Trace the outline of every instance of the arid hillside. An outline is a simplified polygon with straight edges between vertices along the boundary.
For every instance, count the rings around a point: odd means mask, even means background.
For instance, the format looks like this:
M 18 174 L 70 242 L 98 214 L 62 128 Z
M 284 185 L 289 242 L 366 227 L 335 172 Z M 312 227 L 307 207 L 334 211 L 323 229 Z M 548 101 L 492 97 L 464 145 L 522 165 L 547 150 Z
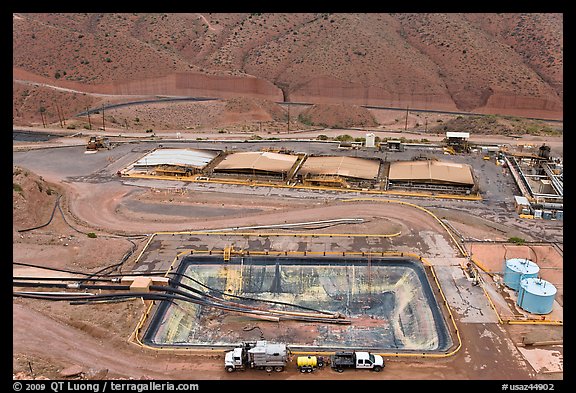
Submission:
M 311 13 L 199 14 L 195 13 L 153 14 L 80 13 L 50 14 L 13 14 L 13 51 L 14 97 L 21 100 L 24 81 L 39 82 L 89 93 L 136 95 L 184 95 L 228 98 L 242 96 L 278 101 L 304 102 L 325 104 L 375 105 L 551 118 L 561 118 L 563 109 L 563 14 L 536 14 L 463 14 L 459 13 L 433 14 L 329 14 Z

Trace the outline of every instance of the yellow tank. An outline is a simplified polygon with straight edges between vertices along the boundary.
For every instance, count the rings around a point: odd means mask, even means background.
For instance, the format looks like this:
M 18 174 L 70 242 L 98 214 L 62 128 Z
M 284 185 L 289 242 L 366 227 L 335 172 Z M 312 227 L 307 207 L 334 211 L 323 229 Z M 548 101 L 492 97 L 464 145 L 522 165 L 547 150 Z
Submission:
M 310 367 L 314 368 L 317 367 L 317 360 L 316 356 L 299 356 L 297 359 L 297 365 L 299 368 L 304 367 Z

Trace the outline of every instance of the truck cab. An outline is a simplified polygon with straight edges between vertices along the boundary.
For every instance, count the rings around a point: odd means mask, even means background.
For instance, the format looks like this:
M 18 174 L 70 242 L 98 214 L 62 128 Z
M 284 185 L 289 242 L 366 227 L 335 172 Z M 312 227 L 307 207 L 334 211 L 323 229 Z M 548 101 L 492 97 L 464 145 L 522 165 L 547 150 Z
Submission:
M 280 372 L 284 370 L 288 360 L 287 348 L 285 344 L 270 343 L 265 340 L 253 342 L 245 342 L 225 354 L 225 370 L 229 372 L 236 370 L 245 370 L 249 368 L 265 370 L 269 372 L 275 371 Z
M 372 369 L 375 371 L 380 371 L 384 366 L 383 358 L 379 355 L 375 355 L 368 352 L 356 352 L 356 363 L 355 367 L 358 369 Z
M 225 354 L 225 367 L 226 371 L 231 372 L 240 369 L 244 369 L 245 365 L 247 362 L 247 358 L 246 353 L 242 347 L 238 347 L 230 351 Z

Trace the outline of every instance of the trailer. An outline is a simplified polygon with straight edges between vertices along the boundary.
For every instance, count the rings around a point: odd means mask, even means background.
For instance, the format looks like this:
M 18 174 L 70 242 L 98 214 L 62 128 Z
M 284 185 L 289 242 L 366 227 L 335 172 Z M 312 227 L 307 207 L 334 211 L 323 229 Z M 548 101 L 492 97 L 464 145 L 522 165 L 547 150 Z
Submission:
M 225 371 L 232 372 L 236 370 L 257 369 L 264 370 L 268 372 L 274 371 L 279 372 L 283 371 L 286 366 L 288 359 L 288 351 L 285 344 L 270 343 L 266 341 L 258 341 L 254 342 L 245 342 L 225 354 Z
M 325 362 L 323 356 L 313 356 L 310 355 L 306 356 L 299 356 L 297 359 L 297 367 L 300 372 L 304 373 L 308 372 L 309 373 L 315 370 L 315 369 L 324 367 Z

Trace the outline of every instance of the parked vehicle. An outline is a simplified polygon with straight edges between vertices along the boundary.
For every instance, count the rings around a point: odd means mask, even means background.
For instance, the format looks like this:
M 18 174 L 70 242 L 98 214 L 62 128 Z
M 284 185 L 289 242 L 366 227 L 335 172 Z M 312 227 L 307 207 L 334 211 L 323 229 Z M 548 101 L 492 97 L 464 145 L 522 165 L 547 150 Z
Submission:
M 312 356 L 299 356 L 297 359 L 297 367 L 302 373 L 311 372 L 315 370 L 316 368 L 320 368 L 324 367 L 324 358 L 321 356 Z
M 288 358 L 287 353 L 287 348 L 285 344 L 270 343 L 266 341 L 257 341 L 255 342 L 246 342 L 226 353 L 225 358 L 225 367 L 226 371 L 231 372 L 238 370 L 245 370 L 249 368 L 256 369 L 262 369 L 268 372 L 274 371 L 279 372 L 283 371 L 286 366 Z
M 343 372 L 345 368 L 366 369 L 370 369 L 379 372 L 385 367 L 383 358 L 379 355 L 372 354 L 368 352 L 358 351 L 360 352 L 337 352 L 331 356 L 330 363 L 333 369 L 338 372 Z

